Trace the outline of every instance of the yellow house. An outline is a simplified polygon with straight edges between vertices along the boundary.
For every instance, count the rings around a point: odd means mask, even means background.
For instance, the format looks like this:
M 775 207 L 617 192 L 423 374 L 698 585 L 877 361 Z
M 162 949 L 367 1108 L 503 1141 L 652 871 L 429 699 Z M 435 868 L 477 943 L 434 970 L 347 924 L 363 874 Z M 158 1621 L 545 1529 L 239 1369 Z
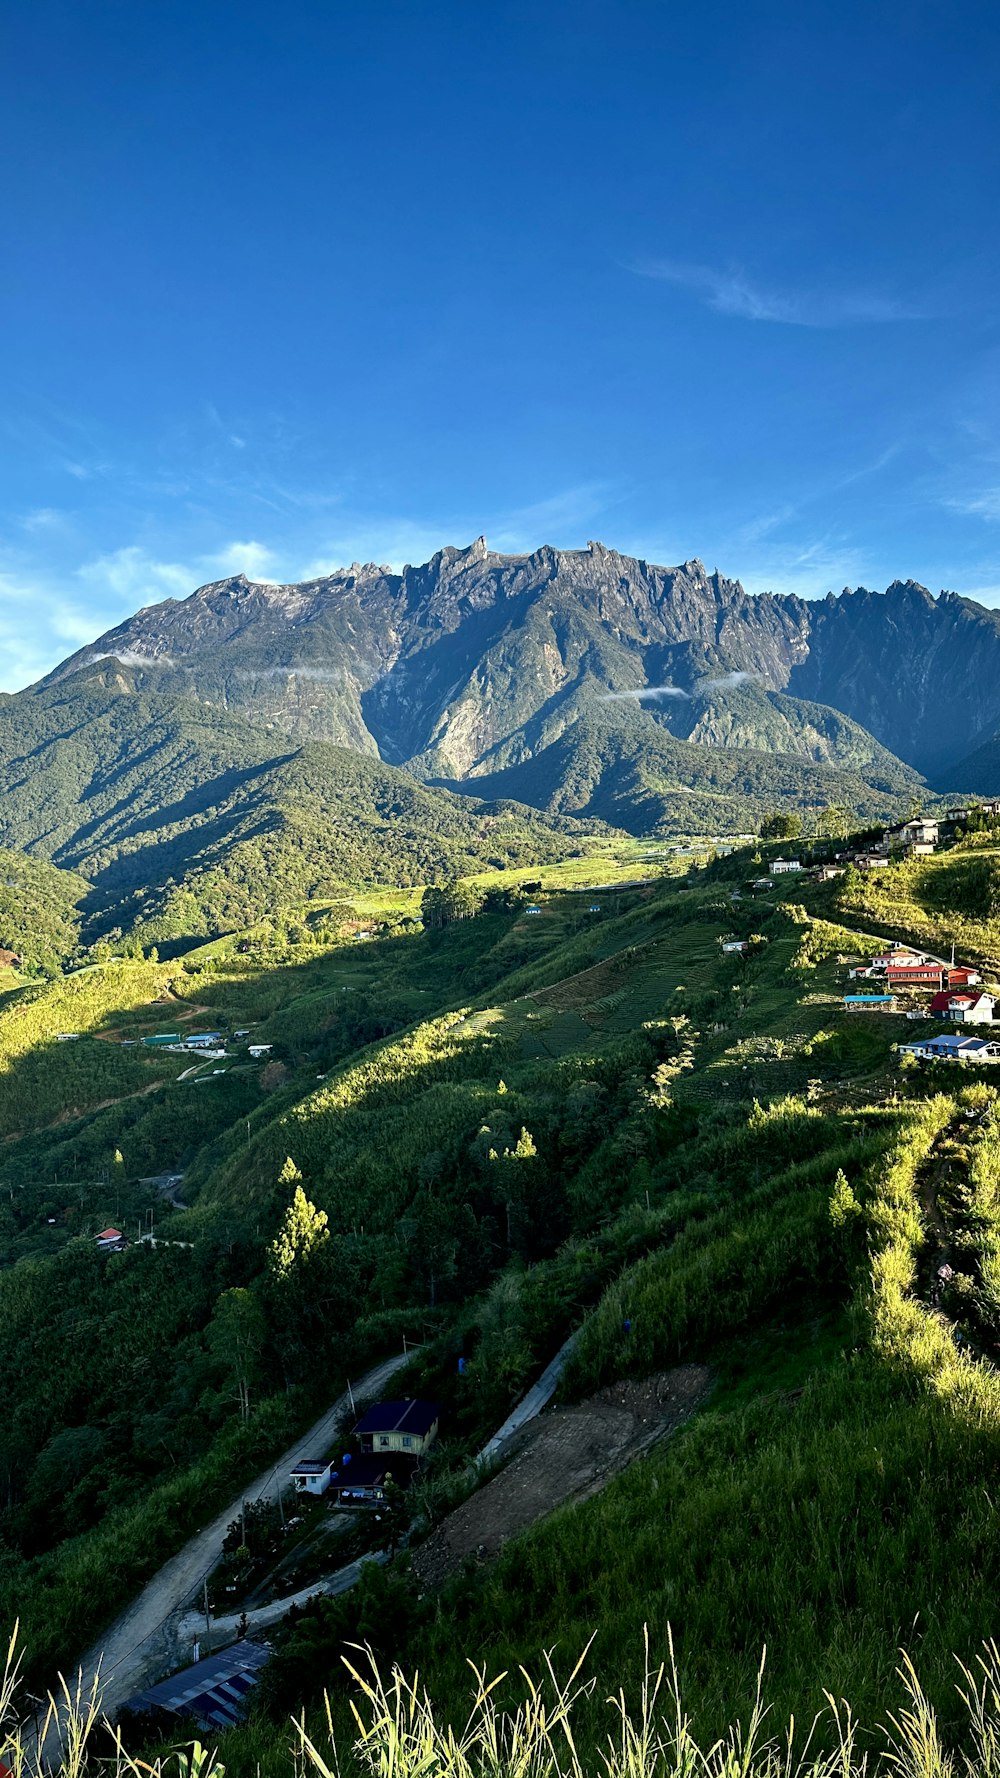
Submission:
M 356 1428 L 362 1451 L 367 1454 L 380 1455 L 392 1452 L 416 1459 L 424 1455 L 437 1435 L 440 1411 L 438 1405 L 413 1399 L 376 1404 L 363 1415 Z

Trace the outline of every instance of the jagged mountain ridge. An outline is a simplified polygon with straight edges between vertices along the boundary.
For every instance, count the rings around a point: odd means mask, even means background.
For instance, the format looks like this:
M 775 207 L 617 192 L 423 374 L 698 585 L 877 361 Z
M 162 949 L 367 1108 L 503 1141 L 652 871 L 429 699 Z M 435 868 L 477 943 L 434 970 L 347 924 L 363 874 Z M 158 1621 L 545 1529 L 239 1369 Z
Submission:
M 459 781 L 529 761 L 604 698 L 641 699 L 648 716 L 676 736 L 715 745 L 774 748 L 773 714 L 732 711 L 737 684 L 784 696 L 784 750 L 817 758 L 815 714 L 794 710 L 798 698 L 842 714 L 875 738 L 872 761 L 886 749 L 914 768 L 947 775 L 948 765 L 987 743 L 1000 723 L 1000 616 L 952 593 L 935 598 L 914 582 L 897 582 L 883 595 L 860 589 L 813 602 L 792 596 L 755 595 L 696 560 L 665 569 L 593 543 L 583 550 L 540 549 L 529 555 L 498 555 L 480 538 L 467 549 L 442 549 L 427 564 L 398 572 L 362 564 L 302 585 L 263 586 L 238 575 L 140 612 L 65 662 L 47 682 L 58 681 L 105 654 L 154 677 L 158 691 L 197 699 L 293 737 L 323 739 L 406 766 L 420 778 Z M 844 732 L 853 765 L 861 738 L 856 729 Z M 838 762 L 837 743 L 828 740 L 826 758 Z

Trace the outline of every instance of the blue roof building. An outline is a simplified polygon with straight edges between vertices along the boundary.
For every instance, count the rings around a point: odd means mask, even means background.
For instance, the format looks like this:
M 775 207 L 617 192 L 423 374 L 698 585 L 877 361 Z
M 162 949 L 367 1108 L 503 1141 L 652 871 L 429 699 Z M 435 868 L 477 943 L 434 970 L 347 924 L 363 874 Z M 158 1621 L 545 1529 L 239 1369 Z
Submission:
M 209 1657 L 128 1699 L 123 1707 L 138 1713 L 162 1709 L 184 1719 L 194 1720 L 202 1730 L 230 1728 L 241 1719 L 248 1695 L 257 1681 L 260 1670 L 270 1658 L 270 1650 L 261 1644 L 243 1640 L 220 1653 Z

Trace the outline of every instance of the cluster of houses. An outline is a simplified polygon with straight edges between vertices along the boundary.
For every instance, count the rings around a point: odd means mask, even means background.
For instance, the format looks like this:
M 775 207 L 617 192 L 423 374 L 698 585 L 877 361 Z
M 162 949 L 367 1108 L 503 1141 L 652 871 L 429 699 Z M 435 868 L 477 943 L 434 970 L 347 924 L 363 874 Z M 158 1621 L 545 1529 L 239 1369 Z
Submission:
M 340 1505 L 350 1507 L 376 1505 L 384 1499 L 386 1482 L 390 1479 L 399 1486 L 406 1488 L 437 1435 L 441 1411 L 436 1404 L 413 1399 L 380 1403 L 369 1408 L 356 1425 L 354 1435 L 360 1447 L 359 1453 L 346 1452 L 339 1456 L 301 1459 L 289 1474 L 297 1493 L 314 1497 L 330 1496 Z
M 984 988 L 978 971 L 909 947 L 895 946 L 850 970 L 852 980 L 870 985 L 844 995 L 845 1010 L 851 1013 L 896 1014 L 903 1012 L 908 1019 L 923 1021 L 931 1017 L 952 1025 L 990 1027 L 999 1019 L 1000 994 Z M 1000 1063 L 1000 1043 L 984 1033 L 976 1036 L 943 1033 L 896 1046 L 898 1054 L 926 1061 Z M 898 995 L 904 990 L 911 998 L 914 990 L 931 993 L 929 1000 L 915 1006 L 902 1004 Z
M 161 1049 L 173 1053 L 195 1053 L 207 1060 L 216 1059 L 225 1059 L 229 1053 L 226 1048 L 226 1039 L 220 1031 L 192 1033 L 161 1033 L 143 1037 L 139 1041 L 141 1047 Z M 262 1059 L 270 1053 L 273 1046 L 268 1043 L 249 1043 L 246 1050 L 251 1059 Z M 248 1028 L 234 1032 L 234 1039 L 238 1041 L 247 1039 L 250 1034 Z M 125 1040 L 125 1047 L 134 1047 L 134 1041 Z
M 953 840 L 968 823 L 973 813 L 987 820 L 1000 820 L 1000 799 L 969 806 L 951 808 L 938 818 L 917 817 L 883 832 L 880 837 L 864 847 L 837 852 L 833 862 L 813 869 L 810 874 L 822 882 L 842 875 L 849 865 L 864 873 L 887 868 L 893 857 L 921 857 L 933 855 L 939 844 Z M 800 860 L 776 859 L 769 866 L 770 877 L 801 872 L 809 869 Z
M 859 989 L 844 996 L 845 1010 L 854 1013 L 893 1013 L 899 1010 L 898 995 L 899 990 L 922 990 L 932 993 L 929 1005 L 910 1009 L 908 1017 L 923 1018 L 929 1015 L 956 1023 L 986 1024 L 994 1020 L 997 997 L 980 986 L 981 976 L 976 969 L 955 964 L 911 947 L 892 946 L 886 952 L 851 968 L 851 980 L 871 983 L 871 989 Z

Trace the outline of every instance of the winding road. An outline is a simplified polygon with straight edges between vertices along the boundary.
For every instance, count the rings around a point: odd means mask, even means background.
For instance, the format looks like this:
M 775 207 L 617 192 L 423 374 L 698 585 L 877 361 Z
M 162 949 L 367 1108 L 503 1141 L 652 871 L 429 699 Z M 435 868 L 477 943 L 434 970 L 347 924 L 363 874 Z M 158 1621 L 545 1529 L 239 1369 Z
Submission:
M 228 1527 L 239 1514 L 244 1503 L 277 1498 L 280 1486 L 287 1483 L 288 1472 L 301 1457 L 324 1452 L 334 1439 L 338 1426 L 352 1411 L 352 1396 L 347 1390 L 303 1435 L 158 1571 L 132 1603 L 83 1656 L 79 1664 L 84 1696 L 99 1680 L 103 1713 L 112 1719 L 127 1698 L 191 1657 L 186 1610 L 196 1590 L 216 1565 Z M 412 1359 L 412 1352 L 385 1360 L 360 1379 L 353 1389 L 353 1404 L 378 1396 L 387 1382 Z M 39 1751 L 46 1765 L 57 1756 L 60 1738 L 59 1726 L 54 1723 Z M 286 1611 L 290 1600 L 281 1602 Z M 323 1590 L 318 1584 L 311 1591 Z

